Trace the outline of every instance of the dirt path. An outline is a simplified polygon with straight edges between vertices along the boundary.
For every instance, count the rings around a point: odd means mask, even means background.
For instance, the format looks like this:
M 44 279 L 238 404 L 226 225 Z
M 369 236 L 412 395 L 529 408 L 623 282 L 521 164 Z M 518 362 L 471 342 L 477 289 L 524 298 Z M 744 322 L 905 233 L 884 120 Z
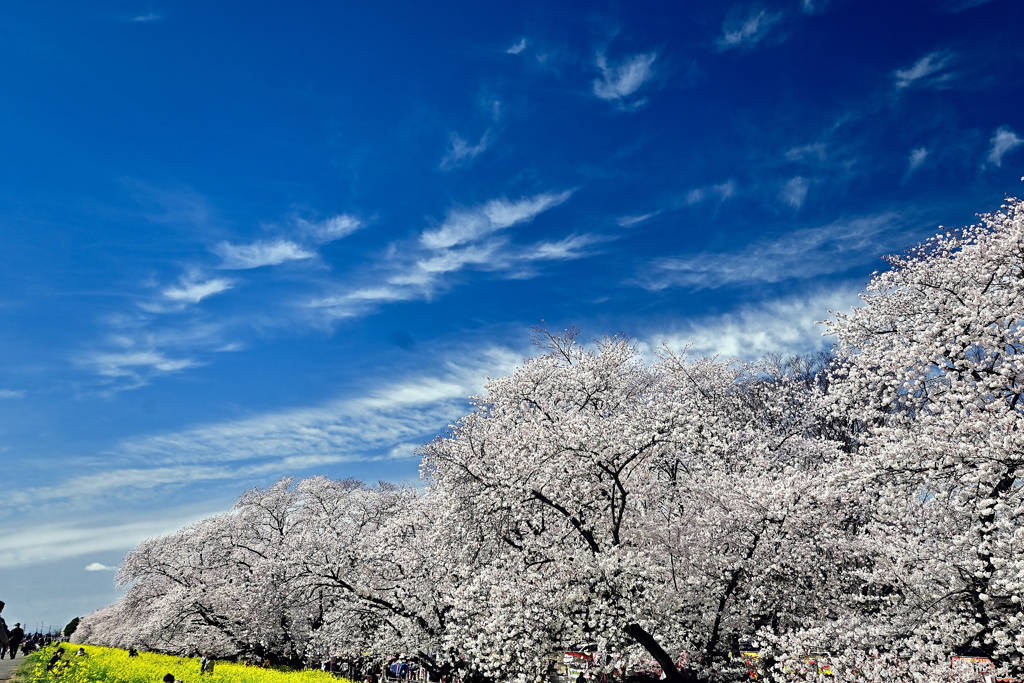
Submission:
M 0 680 L 5 680 L 9 678 L 17 667 L 24 661 L 20 656 L 13 660 L 7 658 L 0 660 Z
M 25 660 L 19 653 L 17 659 L 0 659 L 0 681 L 6 681 L 14 672 L 14 670 L 21 666 Z

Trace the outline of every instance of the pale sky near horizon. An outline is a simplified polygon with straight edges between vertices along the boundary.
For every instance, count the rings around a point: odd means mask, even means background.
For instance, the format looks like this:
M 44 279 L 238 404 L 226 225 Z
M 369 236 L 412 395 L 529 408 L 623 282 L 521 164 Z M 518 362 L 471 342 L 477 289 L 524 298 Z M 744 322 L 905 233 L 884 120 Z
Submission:
M 851 305 L 884 256 L 935 234 L 939 225 L 962 226 L 1021 191 L 1024 162 L 1022 3 L 1011 0 L 644 2 L 331 2 L 263 3 L 111 0 L 103 2 L 14 2 L 0 6 L 0 225 L 6 249 L 0 270 L 0 454 L 0 576 L 7 621 L 57 626 L 117 599 L 112 570 L 135 542 L 228 509 L 243 489 L 312 474 L 417 483 L 416 448 L 464 414 L 486 377 L 507 373 L 531 353 L 531 326 L 579 326 L 585 339 L 626 332 L 647 350 L 662 342 L 697 353 L 746 358 L 827 348 L 816 321 Z

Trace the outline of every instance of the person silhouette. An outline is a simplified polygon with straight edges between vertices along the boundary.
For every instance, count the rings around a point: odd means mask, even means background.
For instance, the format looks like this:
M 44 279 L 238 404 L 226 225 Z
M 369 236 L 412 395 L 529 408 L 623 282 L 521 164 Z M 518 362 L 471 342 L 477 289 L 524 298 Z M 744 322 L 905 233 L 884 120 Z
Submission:
M 0 615 L 0 657 L 1 659 L 9 646 L 9 640 L 8 631 L 5 620 Z M 0 601 L 0 612 L 1 614 L 5 605 L 4 601 Z
M 10 631 L 8 635 L 9 643 L 9 649 L 10 659 L 14 659 L 20 645 L 24 638 L 24 631 L 21 627 L 20 623 L 15 623 L 15 628 Z

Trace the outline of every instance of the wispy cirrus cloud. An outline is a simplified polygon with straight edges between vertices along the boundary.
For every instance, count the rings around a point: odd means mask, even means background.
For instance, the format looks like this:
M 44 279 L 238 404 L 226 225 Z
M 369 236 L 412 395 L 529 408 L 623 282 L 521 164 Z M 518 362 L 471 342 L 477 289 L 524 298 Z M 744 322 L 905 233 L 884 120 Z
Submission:
M 468 269 L 497 273 L 506 279 L 535 277 L 539 263 L 585 258 L 595 253 L 595 248 L 615 237 L 584 233 L 573 233 L 560 239 L 547 239 L 525 244 L 516 243 L 507 233 L 509 228 L 530 223 L 540 215 L 566 202 L 574 194 L 572 190 L 557 192 L 546 192 L 513 200 L 501 197 L 478 205 L 453 208 L 440 223 L 424 230 L 412 241 L 392 244 L 384 258 L 374 266 L 373 277 L 363 278 L 357 286 L 339 287 L 333 292 L 308 302 L 308 309 L 330 320 L 361 315 L 376 305 L 429 298 L 440 288 L 445 286 L 447 276 Z
M 178 285 L 163 289 L 161 293 L 164 298 L 172 302 L 184 304 L 196 304 L 204 299 L 232 288 L 233 284 L 231 280 L 223 278 L 200 279 L 190 275 L 181 277 Z
M 616 238 L 609 236 L 586 234 L 574 234 L 560 240 L 537 242 L 524 249 L 521 255 L 521 259 L 529 264 L 535 261 L 556 261 L 580 259 L 590 255 L 589 248 L 595 245 L 611 241 Z
M 307 260 L 316 256 L 315 246 L 342 239 L 354 233 L 365 225 L 363 221 L 351 214 L 341 214 L 319 221 L 311 221 L 301 218 L 295 219 L 296 234 L 294 238 L 280 238 L 269 240 L 260 240 L 247 244 L 233 244 L 224 240 L 214 247 L 213 251 L 223 259 L 220 268 L 231 270 L 246 270 L 277 265 L 291 261 Z
M 946 85 L 952 80 L 953 75 L 945 69 L 953 59 L 953 54 L 937 51 L 928 54 L 917 60 L 910 68 L 897 70 L 893 74 L 897 90 L 912 87 L 942 87 Z
M 127 20 L 131 23 L 148 23 L 158 21 L 163 19 L 164 15 L 151 11 L 144 14 L 136 15 Z
M 244 270 L 276 265 L 290 261 L 310 259 L 315 256 L 314 252 L 290 240 L 283 239 L 268 241 L 258 241 L 248 244 L 235 245 L 225 241 L 218 244 L 212 251 L 222 257 L 220 268 L 232 270 Z
M 532 220 L 538 215 L 565 202 L 573 192 L 568 190 L 557 193 L 545 193 L 513 201 L 502 199 L 491 200 L 482 206 L 452 211 L 441 225 L 436 229 L 424 231 L 419 240 L 423 246 L 432 249 L 441 249 L 456 246 L 509 227 Z
M 654 52 L 632 55 L 616 65 L 610 65 L 604 53 L 598 53 L 596 59 L 596 65 L 601 72 L 601 77 L 593 81 L 593 94 L 603 100 L 622 104 L 639 90 L 643 84 L 650 80 L 654 74 L 652 66 L 658 55 Z M 643 104 L 643 100 L 636 100 L 630 106 L 635 108 Z
M 23 390 L 0 389 L 0 399 L 21 399 L 25 397 L 27 391 Z
M 921 147 L 911 151 L 908 157 L 908 164 L 907 173 L 909 174 L 914 172 L 922 166 L 930 153 L 929 149 Z
M 395 443 L 423 443 L 466 411 L 469 396 L 479 393 L 485 376 L 509 372 L 522 357 L 502 347 L 492 347 L 479 354 L 472 354 L 458 363 L 441 360 L 434 374 L 411 378 L 384 387 L 360 397 L 327 402 L 321 405 L 261 415 L 241 420 L 200 426 L 192 429 L 126 441 L 118 446 L 118 452 L 139 461 L 151 462 L 161 467 L 171 467 L 238 463 L 240 476 L 247 476 L 248 468 L 270 466 L 287 473 L 288 459 L 314 457 L 315 461 L 305 462 L 291 461 L 293 466 L 315 467 L 320 464 L 388 458 Z
M 199 508 L 190 506 L 161 510 L 155 513 L 132 515 L 132 521 L 125 522 L 122 514 L 117 517 L 85 515 L 82 508 L 76 509 L 76 514 L 36 523 L 34 515 L 13 525 L 7 526 L 0 524 L 0 534 L 5 539 L 0 549 L 0 567 L 11 568 L 84 555 L 117 550 L 128 550 L 147 538 L 172 532 L 184 526 L 224 510 L 214 510 L 208 503 Z M 86 567 L 86 571 L 105 571 L 100 563 L 92 563 Z
M 990 146 L 989 153 L 987 158 L 988 162 L 1001 167 L 1003 156 L 1019 147 L 1024 141 L 1019 137 L 1007 126 L 1002 126 L 995 131 L 990 141 Z
M 692 206 L 704 202 L 705 200 L 712 199 L 722 202 L 735 196 L 737 191 L 736 183 L 731 179 L 722 183 L 694 188 L 688 191 L 683 198 L 683 204 L 687 206 Z
M 144 501 L 185 486 L 192 488 L 228 483 L 237 490 L 270 479 L 337 464 L 414 457 L 413 444 L 426 443 L 469 409 L 468 397 L 479 393 L 486 377 L 507 374 L 522 360 L 521 352 L 500 345 L 478 349 L 462 349 L 436 353 L 428 371 L 346 397 L 299 408 L 268 412 L 241 419 L 211 423 L 123 440 L 89 466 L 69 469 L 66 477 L 53 477 L 41 486 L 22 488 L 0 499 L 0 511 L 47 508 L 58 512 L 68 506 L 80 511 L 103 509 L 108 501 Z M 11 549 L 8 536 L 0 555 Z
M 158 286 L 152 277 L 146 285 L 157 289 L 154 295 L 135 298 L 137 310 L 111 315 L 105 321 L 111 332 L 91 350 L 73 355 L 73 362 L 94 372 L 99 378 L 97 393 L 101 395 L 143 387 L 160 377 L 179 373 L 208 364 L 212 354 L 237 351 L 245 346 L 240 336 L 256 324 L 244 312 L 219 320 L 195 305 L 229 291 L 245 280 L 242 274 L 232 278 L 208 276 L 200 265 L 192 265 L 172 284 Z M 282 230 L 291 236 L 240 244 L 222 241 L 211 250 L 222 258 L 219 269 L 241 271 L 315 258 L 319 246 L 347 237 L 365 226 L 365 222 L 353 214 L 338 214 L 319 221 L 292 217 Z M 295 317 L 294 306 L 270 296 L 266 301 L 276 312 L 263 315 L 259 325 L 278 324 Z
M 806 199 L 811 184 L 811 180 L 799 175 L 788 180 L 784 183 L 779 195 L 780 200 L 796 209 L 800 209 L 803 205 Z
M 182 309 L 180 303 L 176 309 L 142 306 L 142 311 L 113 315 L 105 321 L 111 331 L 106 338 L 89 350 L 73 355 L 71 360 L 77 365 L 95 373 L 99 379 L 99 395 L 109 395 L 113 392 L 134 389 L 147 385 L 155 378 L 172 375 L 207 364 L 211 354 L 236 351 L 242 346 L 226 338 L 230 326 L 222 321 L 212 321 L 200 311 L 193 310 L 183 316 L 174 316 L 166 320 L 160 314 Z
M 527 278 L 538 275 L 540 264 L 585 258 L 613 237 L 573 232 L 567 235 L 519 244 L 505 234 L 512 227 L 523 225 L 570 199 L 573 189 L 508 199 L 499 197 L 475 206 L 452 208 L 441 222 L 429 226 L 414 238 L 392 243 L 379 260 L 366 268 L 337 277 L 324 277 L 322 271 L 300 270 L 289 281 L 291 291 L 268 301 L 277 310 L 264 312 L 258 325 L 281 324 L 285 321 L 321 327 L 333 320 L 365 314 L 384 303 L 428 299 L 440 289 L 456 284 L 447 276 L 467 269 L 497 273 L 504 279 Z M 160 377 L 208 364 L 214 354 L 244 348 L 237 336 L 254 325 L 243 313 L 221 321 L 211 317 L 214 311 L 191 307 L 248 281 L 242 272 L 232 278 L 207 276 L 199 266 L 192 266 L 174 283 L 157 288 L 157 296 L 135 302 L 141 311 L 114 316 L 107 321 L 116 331 L 97 349 L 76 356 L 74 360 L 101 377 L 99 394 L 141 387 Z M 292 217 L 286 226 L 277 228 L 282 236 L 241 243 L 221 240 L 211 251 L 220 256 L 219 270 L 244 271 L 317 258 L 320 245 L 351 235 L 366 224 L 353 214 L 341 214 L 320 221 Z M 320 289 L 320 295 L 294 294 L 312 288 Z M 188 310 L 187 316 L 163 316 Z
M 161 351 L 153 349 L 129 349 L 121 352 L 100 352 L 89 354 L 82 359 L 83 364 L 92 366 L 98 374 L 111 378 L 131 378 L 141 383 L 142 374 L 156 373 L 165 374 L 175 373 L 188 368 L 197 367 L 200 363 L 190 358 L 170 358 Z
M 686 207 L 692 207 L 707 202 L 713 202 L 716 206 L 736 196 L 738 192 L 737 184 L 734 180 L 730 179 L 722 183 L 705 185 L 692 188 L 674 199 L 661 209 L 641 214 L 622 216 L 616 219 L 616 223 L 619 227 L 628 228 L 642 223 L 656 216 Z
M 790 161 L 798 161 L 811 160 L 824 161 L 826 157 L 827 144 L 818 142 L 800 146 L 793 147 L 785 153 L 785 158 Z
M 266 459 L 255 453 L 245 462 L 233 462 L 229 459 L 184 464 L 172 462 L 169 458 L 150 455 L 148 461 L 134 466 L 100 467 L 87 474 L 78 473 L 74 476 L 50 485 L 21 490 L 4 502 L 3 507 L 29 508 L 44 505 L 56 510 L 69 503 L 93 509 L 103 508 L 102 498 L 116 496 L 119 503 L 142 502 L 163 491 L 227 482 L 236 482 L 243 487 L 251 478 L 285 476 L 289 471 L 360 460 L 343 454 L 323 455 L 283 455 L 279 458 Z
M 508 54 L 517 55 L 521 53 L 525 50 L 527 46 L 527 42 L 524 36 L 517 42 L 504 51 Z
M 350 214 L 340 214 L 321 221 L 310 221 L 299 217 L 296 222 L 300 235 L 314 244 L 323 244 L 335 241 L 346 237 L 365 227 L 365 223 L 359 218 Z
M 623 216 L 616 219 L 616 224 L 620 227 L 628 228 L 642 223 L 659 214 L 661 212 L 655 211 L 643 214 Z
M 879 257 L 879 249 L 884 248 L 881 236 L 900 239 L 902 221 L 893 212 L 849 220 L 840 220 L 824 226 L 798 230 L 773 238 L 756 241 L 738 251 L 711 253 L 706 252 L 683 256 L 656 259 L 646 264 L 635 282 L 646 289 L 655 290 L 676 286 L 692 289 L 714 289 L 744 283 L 761 283 L 778 282 L 793 278 L 807 278 L 839 272 Z
M 815 291 L 803 296 L 772 300 L 746 306 L 727 314 L 689 319 L 675 328 L 644 336 L 643 350 L 649 353 L 663 342 L 676 351 L 689 346 L 689 353 L 694 356 L 717 356 L 742 360 L 755 360 L 769 353 L 778 353 L 785 356 L 810 353 L 828 348 L 832 339 L 823 336 L 824 329 L 816 322 L 828 318 L 828 310 L 843 310 L 862 303 L 858 297 L 856 286 L 852 286 Z
M 451 133 L 448 150 L 438 166 L 442 170 L 449 170 L 467 164 L 488 149 L 490 142 L 491 132 L 488 128 L 475 145 L 471 145 L 464 139 L 456 133 Z
M 718 50 L 725 51 L 735 49 L 750 49 L 764 40 L 774 26 L 780 22 L 785 14 L 781 12 L 770 12 L 764 9 L 752 9 L 745 13 L 733 12 L 724 22 L 721 34 L 717 41 Z

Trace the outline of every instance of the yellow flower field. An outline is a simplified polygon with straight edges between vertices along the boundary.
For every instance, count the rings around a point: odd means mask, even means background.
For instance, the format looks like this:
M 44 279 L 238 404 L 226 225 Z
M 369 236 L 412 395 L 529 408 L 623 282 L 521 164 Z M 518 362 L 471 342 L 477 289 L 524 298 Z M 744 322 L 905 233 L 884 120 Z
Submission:
M 19 670 L 18 678 L 23 683 L 161 683 L 168 672 L 183 683 L 276 683 L 347 683 L 351 682 L 317 670 L 287 671 L 249 667 L 240 664 L 218 661 L 212 674 L 200 676 L 199 658 L 180 658 L 174 656 L 142 652 L 139 657 L 129 658 L 127 651 L 102 647 L 61 644 L 65 651 L 63 658 L 68 664 L 55 673 L 46 671 L 46 665 L 56 650 L 56 646 L 46 647 L 30 655 Z M 87 657 L 76 656 L 79 647 L 84 647 Z

